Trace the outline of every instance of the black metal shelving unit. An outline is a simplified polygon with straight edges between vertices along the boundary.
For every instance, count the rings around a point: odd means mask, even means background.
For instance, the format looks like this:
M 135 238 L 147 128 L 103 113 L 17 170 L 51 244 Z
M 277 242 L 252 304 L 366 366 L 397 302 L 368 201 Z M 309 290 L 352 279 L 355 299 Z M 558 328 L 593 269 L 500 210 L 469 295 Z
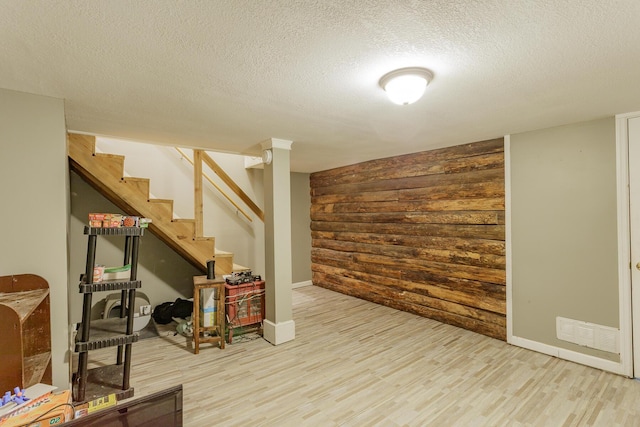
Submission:
M 81 277 L 79 292 L 83 294 L 83 311 L 82 320 L 76 337 L 75 350 L 78 354 L 78 366 L 73 379 L 73 402 L 85 402 L 114 393 L 119 401 L 133 396 L 133 389 L 130 385 L 130 375 L 132 351 L 132 344 L 138 340 L 138 333 L 133 331 L 136 291 L 142 286 L 141 281 L 137 280 L 137 270 L 139 243 L 145 229 L 137 227 L 99 228 L 86 226 L 83 233 L 88 236 L 88 242 L 85 273 Z M 121 236 L 125 238 L 123 265 L 131 264 L 129 280 L 92 282 L 95 263 L 97 240 L 98 236 Z M 92 297 L 94 292 L 112 291 L 121 290 L 120 318 L 91 320 Z M 108 347 L 117 347 L 116 364 L 88 369 L 89 351 Z

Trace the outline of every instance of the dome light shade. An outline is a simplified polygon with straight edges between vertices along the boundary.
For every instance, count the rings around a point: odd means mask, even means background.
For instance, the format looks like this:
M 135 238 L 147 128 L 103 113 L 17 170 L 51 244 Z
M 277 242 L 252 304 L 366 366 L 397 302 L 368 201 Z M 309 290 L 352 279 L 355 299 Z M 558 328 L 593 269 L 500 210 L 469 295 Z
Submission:
M 392 71 L 386 74 L 380 79 L 379 84 L 387 93 L 390 100 L 395 103 L 401 105 L 412 104 L 421 98 L 427 86 L 433 77 L 432 72 L 424 68 L 410 67 Z

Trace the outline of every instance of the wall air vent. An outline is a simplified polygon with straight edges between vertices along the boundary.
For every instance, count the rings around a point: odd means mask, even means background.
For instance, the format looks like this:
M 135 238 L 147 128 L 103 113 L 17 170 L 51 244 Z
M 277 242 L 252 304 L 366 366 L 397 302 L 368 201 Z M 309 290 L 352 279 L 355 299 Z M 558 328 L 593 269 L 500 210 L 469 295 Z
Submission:
M 556 317 L 556 324 L 557 338 L 561 340 L 596 349 L 612 353 L 619 353 L 619 329 L 591 323 L 560 317 Z

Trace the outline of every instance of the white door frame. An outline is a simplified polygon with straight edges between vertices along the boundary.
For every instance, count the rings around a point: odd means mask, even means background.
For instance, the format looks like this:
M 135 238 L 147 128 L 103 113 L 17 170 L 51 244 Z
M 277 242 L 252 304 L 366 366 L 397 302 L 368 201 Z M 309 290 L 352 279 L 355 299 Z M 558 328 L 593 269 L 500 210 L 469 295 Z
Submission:
M 640 168 L 640 156 L 634 155 L 632 159 L 629 154 L 629 133 L 628 120 L 640 117 L 640 112 L 616 115 L 617 172 L 618 188 L 618 241 L 620 317 L 620 336 L 621 340 L 620 355 L 626 376 L 640 377 L 640 284 L 636 284 L 637 291 L 633 294 L 632 270 L 631 248 L 630 181 L 630 162 L 637 168 Z M 634 294 L 637 301 L 633 301 Z M 634 307 L 636 312 L 633 316 Z

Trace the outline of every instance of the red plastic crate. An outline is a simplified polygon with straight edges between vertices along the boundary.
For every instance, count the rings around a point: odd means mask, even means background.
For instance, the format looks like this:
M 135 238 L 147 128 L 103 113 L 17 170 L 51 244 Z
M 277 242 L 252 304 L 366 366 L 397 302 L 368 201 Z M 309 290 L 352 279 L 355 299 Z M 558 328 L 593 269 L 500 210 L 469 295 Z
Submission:
M 226 296 L 225 304 L 227 319 L 230 328 L 251 325 L 261 323 L 265 316 L 265 303 L 264 299 L 265 285 L 265 281 L 257 281 L 236 285 L 225 284 Z

